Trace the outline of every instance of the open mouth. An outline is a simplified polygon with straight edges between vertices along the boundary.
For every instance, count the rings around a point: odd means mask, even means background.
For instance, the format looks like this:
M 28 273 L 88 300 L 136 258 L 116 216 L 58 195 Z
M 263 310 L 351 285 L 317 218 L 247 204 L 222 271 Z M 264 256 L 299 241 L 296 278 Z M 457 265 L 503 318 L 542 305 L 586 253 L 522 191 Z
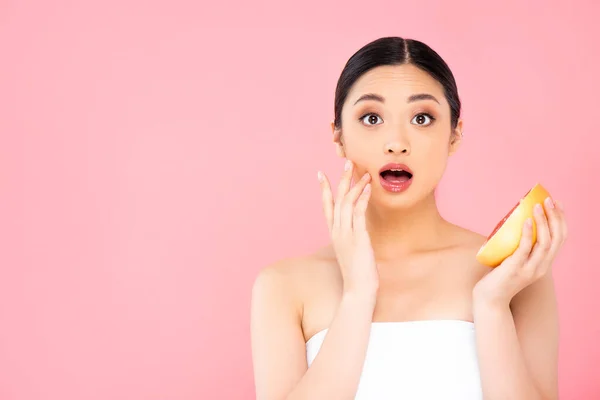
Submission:
M 386 191 L 397 193 L 404 191 L 409 187 L 413 179 L 413 173 L 405 164 L 390 163 L 381 168 L 380 173 L 380 179 L 381 185 Z
M 400 184 L 409 180 L 413 177 L 413 174 L 408 171 L 400 169 L 387 169 L 381 172 L 380 171 L 380 176 L 386 181 L 390 183 L 396 183 Z

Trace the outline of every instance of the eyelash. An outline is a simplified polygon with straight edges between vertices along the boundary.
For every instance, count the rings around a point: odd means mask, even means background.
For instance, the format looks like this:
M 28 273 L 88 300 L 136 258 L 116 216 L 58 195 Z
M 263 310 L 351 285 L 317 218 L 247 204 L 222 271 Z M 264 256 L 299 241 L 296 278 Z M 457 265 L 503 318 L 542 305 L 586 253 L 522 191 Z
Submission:
M 435 117 L 428 113 L 417 113 L 413 118 L 420 116 L 426 116 L 432 121 L 427 125 L 424 126 L 428 126 L 434 123 L 436 119 Z M 368 113 L 359 118 L 359 122 L 361 122 L 363 121 L 365 117 L 369 116 L 374 115 L 382 119 L 378 114 L 374 113 Z M 375 126 L 373 125 L 366 125 L 369 126 Z

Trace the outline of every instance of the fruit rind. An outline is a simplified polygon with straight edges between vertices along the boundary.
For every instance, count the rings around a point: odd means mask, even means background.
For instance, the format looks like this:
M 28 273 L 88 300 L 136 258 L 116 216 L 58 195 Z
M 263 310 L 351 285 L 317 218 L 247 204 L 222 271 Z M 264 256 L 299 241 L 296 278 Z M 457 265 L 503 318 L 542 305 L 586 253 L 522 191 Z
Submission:
M 537 203 L 543 204 L 544 200 L 551 195 L 540 183 L 536 183 L 528 193 L 522 198 L 503 224 L 480 248 L 476 256 L 477 261 L 490 267 L 496 267 L 499 265 L 516 250 L 519 245 L 521 238 L 523 226 L 527 218 L 532 218 L 533 222 L 533 231 L 532 241 L 534 245 L 537 239 L 537 229 L 533 213 L 534 207 Z

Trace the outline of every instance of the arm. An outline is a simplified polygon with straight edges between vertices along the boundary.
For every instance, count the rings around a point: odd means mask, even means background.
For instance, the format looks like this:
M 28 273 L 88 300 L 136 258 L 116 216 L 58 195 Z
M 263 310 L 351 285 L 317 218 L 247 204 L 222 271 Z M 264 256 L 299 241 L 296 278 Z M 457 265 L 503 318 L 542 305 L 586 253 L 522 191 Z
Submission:
M 483 390 L 485 399 L 526 399 L 541 400 L 558 398 L 557 379 L 558 337 L 558 315 L 551 266 L 556 255 L 566 239 L 567 229 L 562 205 L 557 202 L 558 209 L 549 197 L 545 202 L 546 214 L 540 205 L 534 211 L 537 228 L 537 242 L 533 245 L 531 219 L 524 224 L 521 240 L 517 250 L 476 285 L 473 292 L 477 344 Z
M 329 400 L 354 398 L 358 385 L 366 352 L 375 302 L 375 292 L 356 292 L 344 294 L 322 346 L 311 367 L 307 368 L 305 341 L 301 327 L 301 305 L 293 296 L 281 268 L 269 267 L 260 273 L 253 287 L 251 327 L 253 362 L 257 400 L 325 399 Z
M 475 301 L 474 310 L 474 318 L 476 326 L 476 337 L 483 391 L 485 400 L 500 399 L 514 399 L 541 400 L 558 398 L 557 379 L 558 335 L 558 322 L 552 276 L 550 272 L 539 280 L 523 290 L 514 297 L 510 307 Z
M 525 362 L 537 387 L 542 399 L 558 399 L 558 360 L 559 326 L 557 306 L 551 269 L 547 274 L 538 281 L 534 283 L 515 296 L 512 303 L 512 312 L 517 333 Z

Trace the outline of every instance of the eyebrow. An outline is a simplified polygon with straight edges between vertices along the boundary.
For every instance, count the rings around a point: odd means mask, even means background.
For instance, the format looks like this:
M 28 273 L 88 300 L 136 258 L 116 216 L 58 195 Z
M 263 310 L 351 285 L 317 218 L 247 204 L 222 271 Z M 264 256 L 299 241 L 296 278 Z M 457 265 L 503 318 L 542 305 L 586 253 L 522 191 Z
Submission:
M 415 94 L 408 97 L 407 102 L 408 103 L 424 100 L 432 100 L 440 104 L 440 103 L 436 97 L 430 94 L 426 93 L 418 93 L 420 94 Z M 361 96 L 354 104 L 355 105 L 361 101 L 365 101 L 369 100 L 378 101 L 385 104 L 385 99 L 381 96 L 373 93 L 369 93 Z

